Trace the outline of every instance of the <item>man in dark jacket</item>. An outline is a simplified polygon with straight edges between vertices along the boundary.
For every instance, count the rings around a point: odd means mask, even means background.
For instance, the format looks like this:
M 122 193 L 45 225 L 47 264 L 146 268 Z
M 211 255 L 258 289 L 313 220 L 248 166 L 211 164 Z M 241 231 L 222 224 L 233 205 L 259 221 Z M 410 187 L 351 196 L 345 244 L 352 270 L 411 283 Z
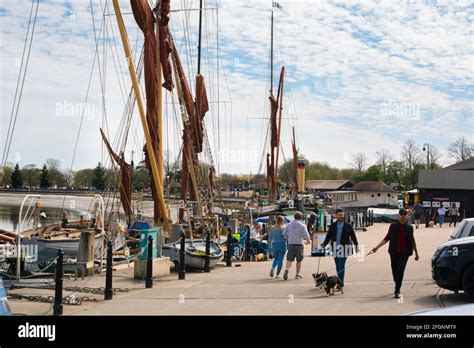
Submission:
M 348 256 L 352 255 L 352 244 L 356 245 L 356 253 L 358 250 L 358 242 L 352 226 L 348 223 L 345 222 L 344 215 L 344 211 L 341 209 L 336 209 L 336 221 L 332 223 L 327 234 L 322 246 L 324 249 L 330 242 L 332 249 L 338 276 L 344 286 L 345 264 Z
M 399 222 L 393 223 L 390 226 L 387 234 L 381 242 L 376 247 L 372 249 L 370 253 L 375 253 L 380 247 L 389 242 L 389 247 L 388 251 L 390 255 L 393 279 L 395 283 L 395 290 L 394 294 L 395 298 L 400 298 L 400 291 L 407 262 L 409 257 L 415 252 L 415 260 L 418 261 L 419 257 L 414 237 L 413 226 L 407 223 L 407 211 L 404 209 L 399 209 Z

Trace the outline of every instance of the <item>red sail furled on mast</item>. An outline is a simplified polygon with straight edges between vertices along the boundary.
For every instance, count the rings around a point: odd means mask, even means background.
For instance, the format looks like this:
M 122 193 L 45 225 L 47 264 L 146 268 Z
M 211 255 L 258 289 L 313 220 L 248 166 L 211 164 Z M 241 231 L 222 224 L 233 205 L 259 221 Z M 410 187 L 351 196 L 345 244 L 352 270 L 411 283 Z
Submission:
M 112 149 L 102 129 L 100 129 L 101 134 L 104 142 L 108 151 L 111 156 L 119 166 L 121 171 L 121 175 L 120 196 L 122 206 L 127 217 L 127 222 L 131 221 L 132 212 L 131 203 L 132 196 L 131 192 L 132 182 L 133 162 L 130 164 L 126 163 L 123 152 L 120 153 L 120 156 L 115 153 Z
M 152 10 L 149 5 L 147 0 L 131 0 L 131 5 L 134 17 L 138 25 L 144 34 L 144 58 L 145 86 L 147 110 L 146 118 L 151 138 L 153 152 L 156 159 L 163 155 L 158 152 L 160 139 L 158 137 L 158 108 L 161 107 L 158 103 L 158 93 L 159 89 L 157 71 L 157 52 L 156 48 L 157 42 L 154 30 L 155 18 Z M 161 212 L 159 207 L 158 198 L 159 193 L 154 183 L 149 154 L 145 145 L 144 149 L 146 166 L 152 178 L 151 183 L 151 187 L 154 204 L 154 217 L 155 223 L 166 216 L 166 212 Z M 169 1 L 163 0 L 160 9 L 160 13 L 169 13 Z M 165 67 L 167 62 L 168 68 L 170 65 L 169 61 L 162 61 L 163 71 L 166 79 Z M 167 40 L 167 25 L 162 39 Z M 160 22 L 164 21 L 168 22 L 170 18 L 164 19 L 162 18 Z M 160 54 L 167 51 L 160 49 Z M 169 82 L 171 77 L 171 73 L 169 73 Z M 155 178 L 161 181 L 162 178 Z
M 278 94 L 276 99 L 272 94 L 269 98 L 270 102 L 270 112 L 271 112 L 270 116 L 271 138 L 271 148 L 273 148 L 277 147 L 277 142 L 278 142 L 277 138 L 278 134 L 277 125 L 278 100 Z
M 163 87 L 168 90 L 171 91 L 173 87 L 172 80 L 171 69 L 171 65 L 169 60 L 169 56 L 172 50 L 168 40 L 169 34 L 168 24 L 169 22 L 170 4 L 170 0 L 161 0 L 158 11 L 159 36 L 160 50 L 160 59 L 164 80 Z M 132 4 L 135 1 L 131 0 Z
M 283 91 L 284 71 L 284 67 L 282 67 L 278 87 L 277 96 L 270 95 L 269 99 L 270 101 L 270 130 L 271 134 L 270 143 L 270 152 L 267 156 L 267 178 L 270 179 L 271 185 L 271 191 L 270 196 L 272 201 L 275 197 L 277 185 L 278 159 L 281 129 L 281 120 L 282 98 Z M 280 111 L 279 117 L 277 125 L 277 118 L 279 109 Z
M 189 122 L 193 126 L 195 135 L 193 136 L 194 142 L 194 146 L 197 153 L 201 153 L 203 149 L 203 138 L 204 126 L 203 122 L 205 114 L 209 111 L 209 107 L 205 85 L 203 75 L 200 74 L 196 76 L 196 93 L 195 108 L 194 119 Z

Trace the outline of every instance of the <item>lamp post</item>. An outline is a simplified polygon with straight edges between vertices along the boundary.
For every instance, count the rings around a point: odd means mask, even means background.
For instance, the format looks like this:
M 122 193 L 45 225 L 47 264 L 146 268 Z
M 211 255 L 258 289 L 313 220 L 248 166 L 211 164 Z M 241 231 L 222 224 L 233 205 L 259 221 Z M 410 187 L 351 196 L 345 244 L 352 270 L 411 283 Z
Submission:
M 423 151 L 427 151 L 427 169 L 430 169 L 430 145 L 426 143 L 423 146 Z

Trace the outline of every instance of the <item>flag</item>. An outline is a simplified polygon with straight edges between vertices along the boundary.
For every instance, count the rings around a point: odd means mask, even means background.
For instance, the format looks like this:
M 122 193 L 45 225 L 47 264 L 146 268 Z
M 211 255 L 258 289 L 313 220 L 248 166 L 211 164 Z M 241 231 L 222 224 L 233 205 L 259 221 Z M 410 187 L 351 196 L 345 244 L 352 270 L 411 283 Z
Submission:
M 278 3 L 277 2 L 273 2 L 273 7 L 276 7 L 280 9 L 281 11 L 283 9 L 281 5 Z

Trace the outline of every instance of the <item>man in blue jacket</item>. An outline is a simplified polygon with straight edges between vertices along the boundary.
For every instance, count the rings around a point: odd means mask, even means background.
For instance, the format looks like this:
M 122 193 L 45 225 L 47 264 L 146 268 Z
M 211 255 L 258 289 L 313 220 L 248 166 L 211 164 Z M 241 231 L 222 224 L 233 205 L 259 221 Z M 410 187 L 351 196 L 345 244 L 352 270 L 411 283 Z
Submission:
M 345 215 L 343 209 L 336 209 L 336 221 L 332 223 L 327 234 L 322 246 L 324 248 L 331 243 L 334 258 L 337 272 L 337 274 L 344 287 L 345 265 L 348 256 L 352 254 L 354 244 L 356 247 L 356 253 L 358 250 L 358 242 L 354 231 L 351 224 L 345 222 Z

